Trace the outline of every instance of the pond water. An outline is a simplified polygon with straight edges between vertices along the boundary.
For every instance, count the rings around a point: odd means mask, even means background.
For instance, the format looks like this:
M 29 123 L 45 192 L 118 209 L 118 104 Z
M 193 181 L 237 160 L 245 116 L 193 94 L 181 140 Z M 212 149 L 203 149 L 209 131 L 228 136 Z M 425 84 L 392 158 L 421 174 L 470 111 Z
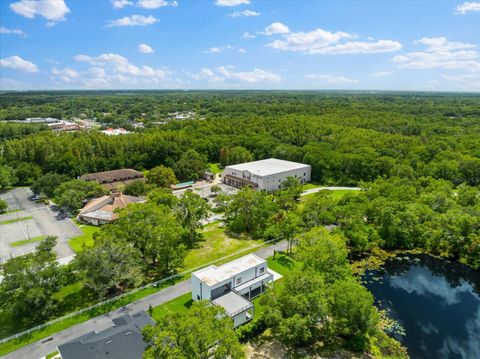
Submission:
M 480 359 L 480 272 L 458 263 L 425 255 L 400 255 L 400 257 L 388 260 L 381 270 L 367 271 L 362 280 L 365 286 L 371 291 L 375 298 L 377 306 L 388 311 L 391 318 L 396 320 L 404 331 L 404 335 L 397 333 L 390 333 L 406 347 L 411 358 L 445 358 Z

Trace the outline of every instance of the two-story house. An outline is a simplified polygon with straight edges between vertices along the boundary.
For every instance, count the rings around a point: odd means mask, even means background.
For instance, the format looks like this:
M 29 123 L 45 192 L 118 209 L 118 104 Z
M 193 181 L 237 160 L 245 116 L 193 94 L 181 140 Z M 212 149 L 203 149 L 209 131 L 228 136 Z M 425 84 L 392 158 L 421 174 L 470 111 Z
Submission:
M 274 280 L 274 276 L 272 272 L 268 270 L 267 261 L 254 254 L 249 254 L 245 256 L 220 266 L 212 265 L 192 273 L 191 281 L 192 287 L 192 298 L 194 301 L 205 300 L 209 300 L 215 305 L 222 306 L 225 310 L 226 314 L 232 318 L 236 327 L 252 319 L 254 312 L 253 304 L 249 301 L 265 291 L 266 284 Z

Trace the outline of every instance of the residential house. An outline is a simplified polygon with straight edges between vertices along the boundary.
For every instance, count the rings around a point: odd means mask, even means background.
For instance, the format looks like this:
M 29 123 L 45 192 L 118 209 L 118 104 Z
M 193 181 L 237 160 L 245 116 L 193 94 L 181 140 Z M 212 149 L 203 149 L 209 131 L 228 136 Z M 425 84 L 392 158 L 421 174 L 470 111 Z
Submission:
M 144 176 L 142 173 L 132 169 L 120 169 L 116 170 L 85 174 L 78 178 L 85 181 L 95 181 L 100 184 L 104 187 L 110 190 L 121 189 L 126 185 L 133 182 L 140 181 L 145 181 Z

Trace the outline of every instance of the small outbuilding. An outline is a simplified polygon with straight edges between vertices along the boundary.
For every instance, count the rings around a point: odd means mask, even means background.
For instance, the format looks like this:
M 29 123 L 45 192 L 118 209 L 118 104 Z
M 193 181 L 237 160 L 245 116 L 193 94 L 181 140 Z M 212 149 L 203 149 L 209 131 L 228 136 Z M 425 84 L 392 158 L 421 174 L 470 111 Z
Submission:
M 145 202 L 143 198 L 125 195 L 120 192 L 112 192 L 113 193 L 94 199 L 86 204 L 80 211 L 78 216 L 78 220 L 87 223 L 94 225 L 101 225 L 112 222 L 118 218 L 118 216 L 115 212 L 116 209 L 123 208 L 132 203 L 140 203 Z
M 144 181 L 144 175 L 140 172 L 133 169 L 120 169 L 116 170 L 106 171 L 101 172 L 85 174 L 78 178 L 85 181 L 95 181 L 107 189 L 111 190 L 120 189 L 126 185 L 133 182 L 140 181 Z

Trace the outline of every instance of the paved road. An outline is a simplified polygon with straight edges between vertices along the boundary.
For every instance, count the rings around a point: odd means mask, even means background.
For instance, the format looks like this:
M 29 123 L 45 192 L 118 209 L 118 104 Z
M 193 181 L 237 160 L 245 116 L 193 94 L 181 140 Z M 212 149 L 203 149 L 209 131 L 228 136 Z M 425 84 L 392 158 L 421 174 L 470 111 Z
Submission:
M 43 235 L 53 235 L 58 237 L 57 244 L 55 248 L 58 259 L 74 256 L 74 253 L 67 243 L 68 239 L 84 234 L 74 225 L 70 219 L 58 220 L 46 205 L 33 202 L 30 200 L 31 192 L 28 188 L 17 188 L 2 195 L 9 205 L 9 209 L 19 209 L 21 211 L 0 216 L 0 221 L 15 219 L 26 217 L 33 217 L 30 219 L 13 223 L 0 225 L 0 263 L 9 258 L 29 253 L 34 251 L 39 242 L 31 243 L 17 247 L 11 247 L 9 243 L 30 238 L 34 238 Z
M 191 291 L 191 287 L 190 280 L 185 280 L 167 288 L 129 304 L 125 307 L 92 319 L 59 332 L 49 337 L 30 344 L 14 352 L 8 354 L 3 358 L 8 359 L 35 359 L 43 357 L 56 350 L 57 346 L 67 342 L 87 333 L 93 331 L 100 331 L 113 326 L 112 318 L 115 318 L 127 312 L 135 313 L 141 310 L 147 310 L 151 304 L 152 308 Z M 283 251 L 287 249 L 287 243 L 283 241 L 273 245 L 259 249 L 256 254 L 263 258 L 267 258 L 273 255 L 275 250 L 279 251 Z M 49 342 L 41 343 L 50 338 Z
M 345 190 L 358 191 L 363 190 L 359 187 L 345 187 L 329 186 L 331 187 L 326 186 L 328 187 L 319 187 L 306 190 L 302 193 L 302 197 L 303 196 L 321 191 L 322 190 L 329 190 L 333 191 L 340 190 Z

